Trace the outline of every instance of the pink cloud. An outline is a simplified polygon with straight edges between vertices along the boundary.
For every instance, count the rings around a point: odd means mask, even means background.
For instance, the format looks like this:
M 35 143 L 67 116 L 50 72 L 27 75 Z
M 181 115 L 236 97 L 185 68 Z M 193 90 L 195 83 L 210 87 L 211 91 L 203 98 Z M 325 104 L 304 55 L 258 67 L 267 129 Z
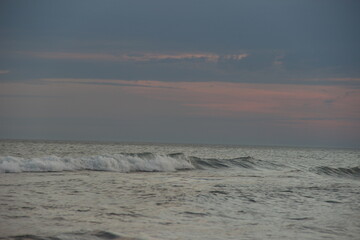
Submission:
M 132 55 L 123 55 L 123 59 L 125 60 L 132 61 L 142 61 L 163 60 L 175 60 L 204 59 L 205 61 L 214 62 L 218 61 L 219 57 L 220 56 L 215 54 L 209 53 L 187 53 L 167 54 L 147 53 L 142 53 L 144 54 Z
M 22 54 L 33 57 L 37 58 L 52 59 L 60 59 L 81 60 L 95 60 L 114 61 L 118 61 L 120 58 L 116 56 L 111 54 L 97 53 L 79 53 L 59 52 L 20 52 L 20 54 Z
M 7 74 L 11 72 L 8 70 L 0 70 L 0 74 Z
M 203 60 L 207 62 L 217 62 L 220 58 L 236 60 L 241 60 L 249 56 L 249 54 L 233 54 L 221 56 L 221 55 L 210 53 L 185 52 L 175 53 L 151 53 L 147 52 L 131 53 L 112 54 L 106 53 L 85 53 L 63 52 L 18 52 L 21 54 L 37 58 L 52 59 L 59 59 L 82 60 L 111 61 L 126 61 L 143 62 L 165 60 L 184 60 L 199 59 Z

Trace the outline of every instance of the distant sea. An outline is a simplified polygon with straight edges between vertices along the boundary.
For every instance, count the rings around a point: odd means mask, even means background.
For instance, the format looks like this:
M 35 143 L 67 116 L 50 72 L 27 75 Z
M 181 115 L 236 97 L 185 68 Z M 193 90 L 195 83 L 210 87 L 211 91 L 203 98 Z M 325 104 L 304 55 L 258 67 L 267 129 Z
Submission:
M 2 140 L 0 144 L 0 239 L 33 240 L 51 240 L 92 239 L 96 240 L 123 239 L 165 240 L 186 239 L 198 240 L 209 239 L 219 240 L 228 239 L 320 239 L 360 239 L 360 150 L 348 149 L 330 149 L 271 147 L 254 147 L 210 145 L 138 144 L 116 143 L 29 141 L 18 141 Z

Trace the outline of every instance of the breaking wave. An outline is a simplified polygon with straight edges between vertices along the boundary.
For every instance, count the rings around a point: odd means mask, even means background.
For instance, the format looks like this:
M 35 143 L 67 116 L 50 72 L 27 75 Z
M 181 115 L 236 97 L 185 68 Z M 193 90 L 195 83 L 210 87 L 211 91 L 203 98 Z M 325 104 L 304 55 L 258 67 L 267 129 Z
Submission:
M 183 153 L 163 154 L 146 153 L 136 153 L 130 154 L 126 153 L 118 154 L 90 156 L 70 157 L 47 156 L 30 158 L 24 158 L 8 156 L 4 157 L 0 157 L 0 173 L 33 172 L 50 172 L 73 171 L 87 170 L 98 171 L 131 172 L 167 172 L 180 170 L 203 169 L 211 168 L 212 169 L 238 167 L 248 169 L 266 168 L 271 169 L 277 168 L 282 166 L 276 164 L 248 157 L 242 157 L 231 159 L 210 159 L 185 156 Z
M 190 162 L 185 159 L 177 159 L 167 155 L 161 155 L 149 153 L 141 153 L 139 154 L 118 154 L 93 156 L 73 157 L 43 156 L 45 157 L 25 159 L 27 158 L 11 157 L 0 157 L 0 172 L 10 173 L 11 172 L 49 172 L 72 171 L 86 170 L 101 171 L 130 172 L 134 172 L 143 171 L 147 172 L 164 171 L 172 171 L 190 169 L 194 168 Z

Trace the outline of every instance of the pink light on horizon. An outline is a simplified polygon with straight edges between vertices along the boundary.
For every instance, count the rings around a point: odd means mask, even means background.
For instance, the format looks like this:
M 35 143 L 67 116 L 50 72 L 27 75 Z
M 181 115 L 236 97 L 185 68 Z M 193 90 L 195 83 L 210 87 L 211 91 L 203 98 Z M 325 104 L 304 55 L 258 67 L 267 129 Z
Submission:
M 268 117 L 270 116 L 295 120 L 308 119 L 344 119 L 360 119 L 360 110 L 357 106 L 360 101 L 360 90 L 342 86 L 310 85 L 272 84 L 258 84 L 242 83 L 220 82 L 169 82 L 142 80 L 137 81 L 119 80 L 89 79 L 46 79 L 45 82 L 76 84 L 78 83 L 95 84 L 99 87 L 107 88 L 109 84 L 121 87 L 121 89 L 129 93 L 156 100 L 172 102 L 174 104 L 188 108 L 188 114 L 228 116 L 236 117 L 245 114 L 255 114 L 259 116 Z
M 309 131 L 338 132 L 342 134 L 360 134 L 360 110 L 358 106 L 360 99 L 360 89 L 353 89 L 343 86 L 272 84 L 259 84 L 220 82 L 167 82 L 144 80 L 135 81 L 112 79 L 55 79 L 43 79 L 35 84 L 10 82 L 1 84 L 0 95 L 8 99 L 2 102 L 4 111 L 0 114 L 18 117 L 34 116 L 53 117 L 67 115 L 79 118 L 85 116 L 89 118 L 100 115 L 106 118 L 121 118 L 123 114 L 132 116 L 153 117 L 171 115 L 176 118 L 201 118 L 216 117 L 216 119 L 230 119 L 255 126 L 254 120 L 269 128 L 294 129 L 301 132 L 303 128 Z M 13 106 L 6 108 L 7 103 Z M 23 108 L 23 111 L 15 111 Z M 40 97 L 45 94 L 45 98 Z

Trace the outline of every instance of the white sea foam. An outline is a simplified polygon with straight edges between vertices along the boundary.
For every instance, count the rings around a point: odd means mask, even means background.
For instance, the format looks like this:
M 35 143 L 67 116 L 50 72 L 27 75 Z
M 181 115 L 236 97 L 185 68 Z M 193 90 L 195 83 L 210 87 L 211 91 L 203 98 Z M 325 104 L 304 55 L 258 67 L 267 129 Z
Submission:
M 106 171 L 127 172 L 150 171 L 174 171 L 184 169 L 192 169 L 195 167 L 185 158 L 174 158 L 170 156 L 153 154 L 144 155 L 111 154 L 113 155 L 106 155 L 75 157 L 69 157 L 47 156 L 26 159 L 26 158 L 8 156 L 4 157 L 0 157 L 0 172 L 3 173 L 28 172 L 48 172 L 71 171 L 83 170 Z

